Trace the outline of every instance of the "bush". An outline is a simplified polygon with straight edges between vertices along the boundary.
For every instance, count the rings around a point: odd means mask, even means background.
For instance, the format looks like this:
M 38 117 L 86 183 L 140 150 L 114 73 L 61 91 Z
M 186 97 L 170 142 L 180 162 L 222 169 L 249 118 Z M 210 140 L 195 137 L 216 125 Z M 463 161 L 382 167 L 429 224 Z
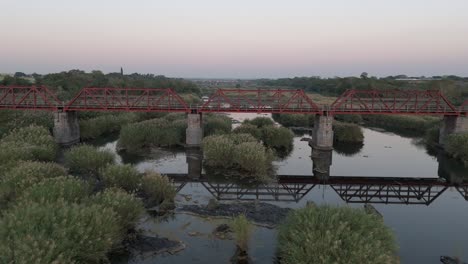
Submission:
M 133 166 L 129 165 L 110 165 L 101 170 L 100 174 L 105 186 L 108 187 L 116 187 L 121 188 L 129 192 L 133 192 L 137 190 L 139 186 L 141 178 L 140 174 Z
M 233 164 L 233 159 L 232 157 L 233 153 L 234 145 L 233 141 L 226 136 L 216 135 L 212 135 L 214 136 L 209 136 L 203 139 L 203 151 L 205 158 L 206 165 L 224 168 L 230 168 Z
M 0 158 L 3 164 L 11 161 L 22 160 L 31 160 L 50 161 L 55 160 L 58 148 L 53 138 L 46 128 L 35 126 L 30 126 L 13 130 L 0 140 Z
M 121 127 L 128 124 L 133 123 L 139 120 L 139 115 L 135 113 L 121 113 L 119 114 L 108 114 L 89 119 L 84 119 L 80 120 L 80 133 L 82 139 L 93 139 L 106 134 L 114 132 L 120 131 Z
M 272 119 L 267 117 L 256 117 L 256 118 L 249 120 L 249 119 L 244 121 L 245 124 L 250 124 L 255 126 L 259 128 L 261 128 L 265 126 L 270 126 L 274 125 L 274 123 Z
M 218 134 L 226 134 L 231 132 L 232 128 L 232 122 L 230 118 L 226 116 L 222 115 L 205 115 L 204 118 L 203 124 L 204 136 L 208 136 Z
M 273 159 L 273 155 L 271 151 L 267 149 L 252 136 L 249 134 L 232 134 L 228 135 L 209 136 L 203 140 L 203 150 L 205 158 L 205 164 L 208 166 L 226 169 L 237 167 L 246 173 L 240 176 L 242 177 L 249 177 L 253 176 L 260 180 L 264 180 L 268 171 L 271 167 L 271 163 Z
M 309 127 L 313 126 L 314 122 L 314 115 L 298 114 L 273 114 L 272 116 L 275 121 L 282 125 L 286 127 Z
M 293 146 L 293 142 L 294 134 L 290 129 L 283 127 L 267 126 L 262 127 L 262 140 L 264 144 L 268 147 L 273 148 L 277 150 L 288 152 L 292 150 Z
M 292 212 L 279 228 L 279 252 L 282 263 L 290 264 L 311 263 L 396 263 L 396 244 L 393 234 L 378 216 L 366 214 L 362 209 L 355 209 L 347 207 L 335 207 L 323 206 L 321 207 L 308 207 Z
M 440 132 L 439 127 L 433 127 L 429 129 L 428 129 L 425 134 L 424 137 L 424 142 L 429 145 L 435 145 L 439 143 L 439 134 Z
M 357 114 L 343 114 L 339 115 L 337 115 L 336 114 L 335 119 L 340 121 L 342 122 L 351 123 L 359 124 L 363 122 L 363 119 L 361 115 Z
M 415 116 L 393 115 L 368 115 L 364 117 L 364 119 L 366 124 L 391 129 L 394 131 L 400 130 L 413 132 L 419 135 L 423 135 L 427 129 L 436 126 L 440 123 L 440 118 L 431 116 Z
M 6 205 L 10 201 L 14 200 L 27 188 L 44 179 L 68 175 L 66 169 L 55 163 L 49 163 L 28 161 L 19 163 L 16 167 L 6 173 L 3 178 L 0 179 L 0 205 Z
M 122 235 L 124 235 L 128 229 L 134 229 L 137 222 L 141 215 L 144 211 L 144 207 L 142 201 L 131 194 L 126 193 L 125 191 L 117 188 L 111 188 L 97 194 L 90 199 L 90 203 L 99 205 L 105 208 L 110 208 L 117 214 L 121 229 Z
M 234 129 L 233 132 L 233 133 L 242 134 L 249 134 L 256 138 L 257 139 L 261 139 L 262 135 L 262 134 L 261 130 L 254 125 L 250 124 L 242 124 Z
M 445 143 L 445 149 L 447 153 L 452 156 L 459 159 L 464 162 L 465 165 L 468 165 L 468 133 L 462 133 L 458 134 L 455 134 L 449 135 Z
M 266 150 L 262 144 L 258 142 L 246 142 L 235 146 L 233 156 L 235 164 L 245 171 L 249 173 L 245 175 L 243 173 L 242 176 L 254 176 L 258 179 L 262 179 L 266 178 L 268 171 L 271 167 L 271 163 L 273 159 L 273 155 L 270 150 Z
M 246 217 L 245 215 L 241 214 L 233 219 L 230 225 L 233 230 L 236 237 L 236 240 L 237 246 L 243 250 L 246 250 L 248 246 L 248 242 L 252 227 L 249 221 Z
M 123 127 L 121 131 L 118 143 L 119 148 L 123 148 L 130 152 L 137 152 L 145 147 L 172 146 L 185 143 L 185 138 L 186 122 L 177 120 L 178 121 L 171 122 L 163 118 L 158 118 L 144 121 Z
M 169 179 L 167 176 L 163 176 L 158 173 L 152 172 L 147 172 L 142 176 L 141 190 L 145 198 L 147 204 L 151 206 L 152 205 L 157 205 L 166 200 L 169 201 L 173 201 L 175 197 L 176 192 Z
M 53 119 L 53 115 L 51 112 L 43 111 L 35 111 L 13 110 L 2 110 L 0 114 L 0 138 L 14 129 L 18 129 L 22 127 L 27 127 L 32 125 L 46 128 L 48 130 L 52 130 L 54 124 Z
M 0 221 L 0 263 L 35 263 L 39 264 L 58 263 L 97 263 L 106 259 L 106 255 L 111 249 L 115 241 L 120 239 L 119 234 L 119 227 L 116 214 L 113 210 L 96 205 L 81 205 L 59 201 L 52 203 L 41 204 L 30 202 L 25 202 L 8 211 Z
M 364 140 L 364 135 L 362 130 L 361 127 L 355 124 L 349 123 L 344 123 L 336 121 L 333 124 L 334 136 L 334 140 L 339 142 L 354 143 L 362 143 Z
M 45 179 L 34 185 L 24 191 L 20 198 L 23 201 L 42 203 L 50 203 L 54 202 L 58 200 L 63 200 L 67 202 L 73 203 L 77 203 L 81 202 L 84 198 L 88 197 L 91 192 L 91 188 L 85 181 L 75 178 L 71 176 L 66 177 L 62 176 L 60 177 Z
M 94 175 L 96 175 L 99 170 L 114 162 L 114 154 L 107 150 L 100 150 L 95 147 L 87 145 L 80 145 L 72 148 L 64 154 L 65 163 L 71 171 L 78 173 L 84 174 L 88 173 Z

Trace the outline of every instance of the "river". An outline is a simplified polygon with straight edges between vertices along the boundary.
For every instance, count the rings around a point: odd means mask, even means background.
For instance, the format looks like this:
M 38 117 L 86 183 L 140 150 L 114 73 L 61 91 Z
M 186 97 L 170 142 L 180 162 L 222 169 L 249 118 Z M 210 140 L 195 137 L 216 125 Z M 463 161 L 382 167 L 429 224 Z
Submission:
M 418 138 L 409 138 L 376 129 L 363 128 L 365 139 L 363 146 L 339 146 L 327 157 L 313 160 L 308 142 L 303 140 L 310 135 L 297 135 L 294 139 L 294 149 L 286 158 L 274 162 L 278 174 L 283 178 L 290 176 L 303 176 L 313 178 L 315 165 L 329 170 L 330 184 L 310 184 L 293 196 L 276 197 L 267 195 L 259 198 L 282 207 L 298 208 L 304 207 L 308 200 L 318 204 L 347 205 L 355 207 L 362 207 L 365 201 L 373 205 L 383 217 L 385 224 L 394 231 L 398 244 L 401 263 L 440 263 L 440 255 L 457 256 L 468 262 L 468 187 L 455 187 L 468 179 L 468 169 L 457 162 L 439 153 L 428 151 Z M 235 252 L 235 241 L 214 239 L 211 233 L 217 225 L 227 221 L 219 220 L 209 220 L 185 214 L 175 214 L 169 218 L 149 218 L 142 222 L 141 227 L 158 235 L 181 241 L 186 245 L 185 249 L 173 255 L 167 253 L 142 257 L 132 257 L 124 261 L 130 263 L 228 263 Z M 106 141 L 95 143 L 101 147 L 115 152 L 117 163 L 130 163 L 136 166 L 140 171 L 153 170 L 166 174 L 187 174 L 189 170 L 197 171 L 196 165 L 190 164 L 190 169 L 185 150 L 154 150 L 143 157 L 120 155 L 116 152 L 116 140 L 111 138 Z M 180 190 L 176 199 L 177 204 L 205 204 L 216 195 L 220 199 L 253 197 L 245 195 L 224 194 L 215 188 L 214 195 L 209 181 L 193 180 L 185 180 L 178 184 Z M 276 252 L 276 230 L 256 226 L 251 236 L 248 253 L 253 263 L 272 263 Z M 231 115 L 235 119 L 240 121 L 253 115 Z M 401 189 L 395 189 L 402 182 L 412 182 Z

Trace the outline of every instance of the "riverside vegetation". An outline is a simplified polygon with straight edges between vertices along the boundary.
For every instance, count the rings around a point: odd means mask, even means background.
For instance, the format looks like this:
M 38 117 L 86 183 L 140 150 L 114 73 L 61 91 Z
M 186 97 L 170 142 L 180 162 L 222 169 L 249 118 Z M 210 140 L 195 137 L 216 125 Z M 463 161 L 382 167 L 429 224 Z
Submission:
M 98 263 L 106 260 L 109 252 L 122 249 L 123 241 L 128 239 L 127 232 L 134 230 L 144 211 L 144 207 L 157 205 L 164 201 L 174 201 L 175 191 L 167 178 L 156 173 L 149 172 L 142 175 L 129 165 L 115 165 L 112 154 L 84 145 L 71 148 L 65 155 L 65 167 L 53 162 L 57 155 L 58 148 L 46 127 L 30 126 L 15 129 L 0 139 L 1 155 L 3 160 L 0 175 L 0 262 L 5 263 Z M 70 177 L 69 173 L 77 175 Z
M 279 242 L 279 256 L 281 263 L 288 264 L 329 263 L 399 263 L 396 254 L 396 244 L 394 236 L 390 230 L 378 216 L 366 213 L 361 209 L 355 209 L 347 207 L 313 206 L 293 211 L 279 228 L 278 238 Z

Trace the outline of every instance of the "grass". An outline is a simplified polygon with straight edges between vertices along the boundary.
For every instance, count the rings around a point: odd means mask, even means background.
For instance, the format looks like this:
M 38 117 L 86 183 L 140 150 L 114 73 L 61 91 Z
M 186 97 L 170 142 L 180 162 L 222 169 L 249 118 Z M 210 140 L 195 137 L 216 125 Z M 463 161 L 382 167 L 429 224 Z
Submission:
M 308 207 L 291 212 L 279 229 L 278 237 L 279 241 L 279 255 L 281 259 L 281 263 L 288 264 L 331 263 L 360 263 L 364 264 L 379 263 L 398 263 L 396 252 L 397 247 L 394 236 L 391 231 L 378 216 L 367 214 L 364 210 L 346 207 L 339 207 L 322 206 L 318 207 Z
M 59 200 L 63 200 L 72 203 L 78 203 L 90 195 L 91 191 L 90 185 L 84 181 L 71 176 L 63 176 L 59 177 L 45 179 L 25 190 L 19 199 L 23 201 L 42 203 L 49 203 L 54 202 Z
M 244 214 L 241 214 L 233 219 L 230 224 L 231 227 L 234 232 L 235 237 L 237 246 L 242 250 L 247 251 L 249 238 L 252 230 L 252 226 L 251 224 Z

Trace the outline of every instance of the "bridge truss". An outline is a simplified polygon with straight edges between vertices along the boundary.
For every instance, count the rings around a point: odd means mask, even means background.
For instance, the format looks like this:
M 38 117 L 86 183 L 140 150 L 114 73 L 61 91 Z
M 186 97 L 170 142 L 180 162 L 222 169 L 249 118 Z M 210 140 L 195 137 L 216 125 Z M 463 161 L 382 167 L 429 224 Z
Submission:
M 83 88 L 70 102 L 61 102 L 53 92 L 43 86 L 0 86 L 0 109 L 5 109 L 63 111 L 113 111 L 136 112 L 183 112 L 188 113 L 221 112 L 274 113 L 309 114 L 331 115 L 338 114 L 370 114 L 437 115 L 466 115 L 468 111 L 468 99 L 461 107 L 455 107 L 439 90 L 416 90 L 412 91 L 394 90 L 348 90 L 331 105 L 317 105 L 303 90 L 267 89 L 246 90 L 240 89 L 218 89 L 203 104 L 189 105 L 173 89 L 131 88 Z

